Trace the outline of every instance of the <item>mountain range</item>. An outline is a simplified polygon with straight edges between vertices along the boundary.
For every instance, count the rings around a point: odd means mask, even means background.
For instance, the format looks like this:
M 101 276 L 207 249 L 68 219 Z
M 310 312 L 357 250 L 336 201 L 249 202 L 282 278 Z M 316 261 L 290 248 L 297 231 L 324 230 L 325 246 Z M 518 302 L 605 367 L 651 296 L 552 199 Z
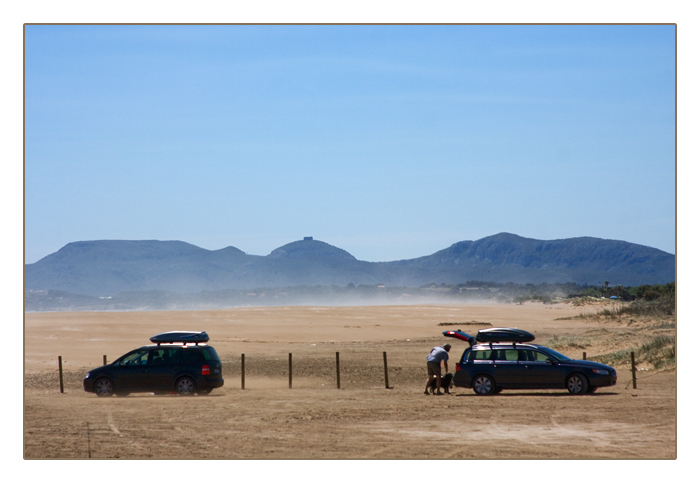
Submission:
M 430 255 L 412 259 L 386 262 L 362 262 L 346 251 L 310 237 L 279 247 L 266 256 L 249 255 L 233 246 L 211 251 L 182 241 L 131 240 L 75 241 L 34 263 L 25 265 L 25 291 L 56 290 L 96 296 L 111 296 L 122 292 L 159 291 L 186 293 L 232 289 L 251 289 L 263 287 L 374 285 L 417 287 L 433 283 L 457 284 L 472 281 L 527 283 L 570 283 L 597 285 L 605 284 L 631 286 L 674 282 L 675 278 L 675 255 L 653 248 L 622 241 L 583 237 L 554 240 L 538 240 L 507 233 L 502 233 L 474 241 L 462 241 Z

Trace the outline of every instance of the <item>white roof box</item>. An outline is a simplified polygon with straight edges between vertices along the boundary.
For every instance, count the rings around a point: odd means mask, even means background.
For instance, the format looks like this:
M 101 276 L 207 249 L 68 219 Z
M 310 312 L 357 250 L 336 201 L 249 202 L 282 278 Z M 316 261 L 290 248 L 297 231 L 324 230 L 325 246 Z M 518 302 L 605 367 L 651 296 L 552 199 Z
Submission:
M 205 343 L 209 341 L 209 337 L 206 332 L 192 331 L 172 331 L 155 335 L 150 338 L 151 342 L 159 344 L 164 343 Z

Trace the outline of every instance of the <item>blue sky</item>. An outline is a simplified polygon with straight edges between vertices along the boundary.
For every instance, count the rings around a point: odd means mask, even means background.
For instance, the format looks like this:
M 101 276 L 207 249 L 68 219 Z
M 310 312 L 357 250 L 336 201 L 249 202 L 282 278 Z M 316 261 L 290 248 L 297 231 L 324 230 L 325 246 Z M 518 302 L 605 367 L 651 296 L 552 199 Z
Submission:
M 107 239 L 182 240 L 210 250 L 232 246 L 260 256 L 307 235 L 344 249 L 363 261 L 388 261 L 428 255 L 455 243 L 505 232 L 542 240 L 586 236 L 623 240 L 675 252 L 675 26 L 50 26 L 28 25 L 25 32 L 25 263 L 32 263 L 73 241 Z

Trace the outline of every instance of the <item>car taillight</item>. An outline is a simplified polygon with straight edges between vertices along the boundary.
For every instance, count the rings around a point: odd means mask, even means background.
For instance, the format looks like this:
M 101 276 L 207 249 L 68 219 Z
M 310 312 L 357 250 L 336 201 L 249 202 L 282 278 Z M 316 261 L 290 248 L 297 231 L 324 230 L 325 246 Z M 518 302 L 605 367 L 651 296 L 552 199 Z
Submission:
M 461 364 L 457 363 L 455 365 L 455 371 L 459 371 L 461 368 L 460 369 L 460 365 Z
M 202 368 L 202 375 L 210 375 L 210 369 L 208 365 L 203 365 Z

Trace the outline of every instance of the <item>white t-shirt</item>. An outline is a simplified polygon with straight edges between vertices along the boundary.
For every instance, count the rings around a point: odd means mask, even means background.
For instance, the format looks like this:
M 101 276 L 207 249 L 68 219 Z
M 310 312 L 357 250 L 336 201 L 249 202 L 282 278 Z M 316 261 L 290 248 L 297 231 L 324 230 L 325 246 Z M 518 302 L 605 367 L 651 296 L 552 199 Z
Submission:
M 449 357 L 447 351 L 442 347 L 438 346 L 438 347 L 433 348 L 428 357 L 427 356 L 427 361 L 432 362 L 436 362 L 439 364 L 442 360 L 447 361 Z

